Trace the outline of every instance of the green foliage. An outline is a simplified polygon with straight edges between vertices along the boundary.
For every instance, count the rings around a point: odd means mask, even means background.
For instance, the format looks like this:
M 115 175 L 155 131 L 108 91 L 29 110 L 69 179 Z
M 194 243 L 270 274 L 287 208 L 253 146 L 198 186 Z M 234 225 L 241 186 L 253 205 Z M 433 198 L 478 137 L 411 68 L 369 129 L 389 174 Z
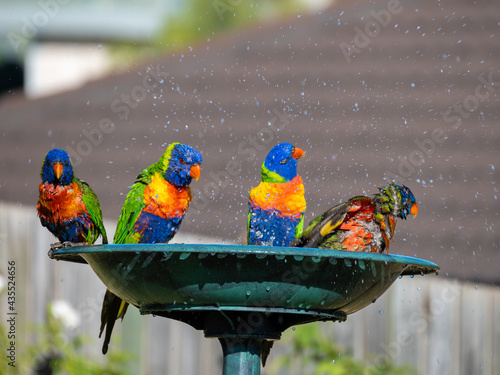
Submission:
M 50 365 L 55 375 L 127 375 L 126 366 L 130 358 L 129 354 L 121 351 L 111 350 L 107 355 L 104 361 L 100 358 L 93 358 L 88 355 L 88 348 L 94 344 L 93 340 L 81 334 L 74 335 L 66 334 L 61 322 L 49 314 L 48 323 L 44 325 L 33 327 L 23 334 L 19 331 L 16 335 L 15 346 L 16 350 L 15 361 L 15 367 L 8 366 L 9 360 L 5 355 L 0 356 L 0 375 L 6 373 L 10 375 L 23 375 L 31 373 L 33 368 L 37 366 L 42 358 L 51 358 Z M 0 347 L 8 348 L 10 344 L 4 323 L 0 327 Z M 36 344 L 29 343 L 33 337 Z
M 234 30 L 240 29 L 252 23 L 266 19 L 274 19 L 298 12 L 300 7 L 304 7 L 304 3 L 296 0 L 269 0 L 265 1 L 259 0 L 254 1 L 234 0 L 189 0 L 182 5 L 182 9 L 169 16 L 165 21 L 163 29 L 151 42 L 149 46 L 141 46 L 129 44 L 114 45 L 111 49 L 112 54 L 117 62 L 129 64 L 140 59 L 148 59 L 165 52 L 188 47 L 211 39 Z
M 291 351 L 274 358 L 269 366 L 270 373 L 275 374 L 284 369 L 290 370 L 290 374 L 313 375 L 411 375 L 416 374 L 416 370 L 409 366 L 397 366 L 387 360 L 381 361 L 373 361 L 377 365 L 372 364 L 369 360 L 365 361 L 355 359 L 347 350 L 333 341 L 331 336 L 326 335 L 321 325 L 326 323 L 313 323 L 305 326 L 301 326 L 294 330 L 285 332 L 283 339 L 283 346 L 291 349 Z
M 166 46 L 182 46 L 212 37 L 217 33 L 243 26 L 259 18 L 261 14 L 261 10 L 263 6 L 263 1 L 258 1 L 254 2 L 233 0 L 216 0 L 212 1 L 200 0 L 191 0 L 182 12 L 166 21 L 164 32 L 160 36 L 159 41 Z

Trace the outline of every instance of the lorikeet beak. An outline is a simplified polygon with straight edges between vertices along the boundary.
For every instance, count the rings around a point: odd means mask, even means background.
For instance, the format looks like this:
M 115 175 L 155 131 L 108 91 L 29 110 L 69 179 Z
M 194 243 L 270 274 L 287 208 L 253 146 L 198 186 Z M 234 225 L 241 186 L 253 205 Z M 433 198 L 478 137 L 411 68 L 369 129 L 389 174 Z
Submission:
M 413 216 L 416 217 L 418 212 L 418 207 L 416 203 L 412 205 L 410 212 L 411 215 L 415 215 Z
M 201 168 L 199 164 L 193 164 L 190 168 L 190 177 L 195 178 L 196 182 L 197 181 L 201 173 Z
M 60 163 L 57 163 L 53 165 L 53 170 L 56 177 L 59 180 L 62 175 L 64 166 Z
M 295 147 L 294 153 L 292 155 L 293 158 L 297 160 L 301 157 L 304 156 L 305 156 L 305 152 L 302 149 Z

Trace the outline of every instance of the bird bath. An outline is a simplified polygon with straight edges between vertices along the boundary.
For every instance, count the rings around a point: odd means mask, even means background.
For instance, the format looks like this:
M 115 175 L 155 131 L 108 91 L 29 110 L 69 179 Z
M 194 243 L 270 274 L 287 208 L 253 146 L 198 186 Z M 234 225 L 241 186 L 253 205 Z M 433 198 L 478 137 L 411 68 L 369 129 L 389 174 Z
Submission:
M 279 340 L 283 331 L 292 326 L 317 321 L 345 321 L 346 317 L 372 303 L 387 290 L 399 276 L 437 273 L 439 267 L 434 263 L 412 257 L 304 248 L 226 245 L 150 244 L 124 244 L 72 247 L 48 252 L 52 259 L 88 263 L 106 286 L 116 295 L 139 309 L 141 314 L 152 314 L 181 321 L 203 331 L 206 337 L 219 338 L 223 351 L 223 374 L 258 375 L 263 347 L 267 341 Z

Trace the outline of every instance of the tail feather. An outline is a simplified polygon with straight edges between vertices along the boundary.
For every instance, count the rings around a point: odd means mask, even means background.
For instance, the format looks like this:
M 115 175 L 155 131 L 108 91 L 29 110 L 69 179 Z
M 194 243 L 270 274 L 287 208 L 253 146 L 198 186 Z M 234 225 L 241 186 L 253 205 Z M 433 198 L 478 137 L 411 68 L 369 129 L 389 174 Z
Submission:
M 105 327 L 106 329 L 105 336 L 102 351 L 103 355 L 107 353 L 109 344 L 114 326 L 117 319 L 121 318 L 122 320 L 128 307 L 128 303 L 122 300 L 107 289 L 104 297 L 102 310 L 101 313 L 101 323 L 99 337 L 100 339 Z

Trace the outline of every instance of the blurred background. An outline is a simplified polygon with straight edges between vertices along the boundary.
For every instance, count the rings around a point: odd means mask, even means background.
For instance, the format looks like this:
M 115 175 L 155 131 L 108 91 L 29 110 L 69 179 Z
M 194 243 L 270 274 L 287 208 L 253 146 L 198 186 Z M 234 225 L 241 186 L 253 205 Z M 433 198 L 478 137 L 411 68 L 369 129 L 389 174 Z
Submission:
M 391 252 L 431 260 L 441 267 L 440 275 L 398 280 L 378 302 L 349 317 L 346 322 L 297 327 L 276 343 L 263 374 L 417 373 L 422 374 L 496 374 L 500 372 L 500 274 L 498 176 L 500 141 L 500 21 L 498 1 L 405 0 L 347 1 L 262 1 L 223 0 L 158 1 L 0 0 L 0 257 L 2 330 L 8 330 L 6 286 L 8 261 L 16 261 L 17 355 L 19 366 L 10 372 L 27 374 L 51 361 L 60 373 L 173 374 L 220 373 L 222 355 L 218 344 L 190 327 L 165 319 L 140 316 L 135 308 L 116 326 L 112 352 L 104 358 L 100 353 L 101 341 L 97 339 L 101 303 L 105 287 L 87 266 L 52 261 L 45 255 L 54 239 L 36 218 L 40 166 L 46 153 L 56 146 L 69 152 L 78 177 L 88 182 L 99 197 L 110 237 L 129 188 L 140 171 L 158 160 L 168 144 L 177 141 L 196 147 L 203 155 L 202 178 L 191 186 L 194 200 L 174 242 L 211 243 L 245 243 L 248 191 L 260 182 L 260 167 L 268 150 L 278 142 L 291 142 L 307 154 L 299 163 L 299 173 L 305 182 L 307 206 L 306 223 L 335 204 L 359 194 L 370 195 L 392 180 L 411 188 L 420 206 L 417 218 L 399 222 Z M 2 332 L 1 342 L 7 344 L 7 332 Z

